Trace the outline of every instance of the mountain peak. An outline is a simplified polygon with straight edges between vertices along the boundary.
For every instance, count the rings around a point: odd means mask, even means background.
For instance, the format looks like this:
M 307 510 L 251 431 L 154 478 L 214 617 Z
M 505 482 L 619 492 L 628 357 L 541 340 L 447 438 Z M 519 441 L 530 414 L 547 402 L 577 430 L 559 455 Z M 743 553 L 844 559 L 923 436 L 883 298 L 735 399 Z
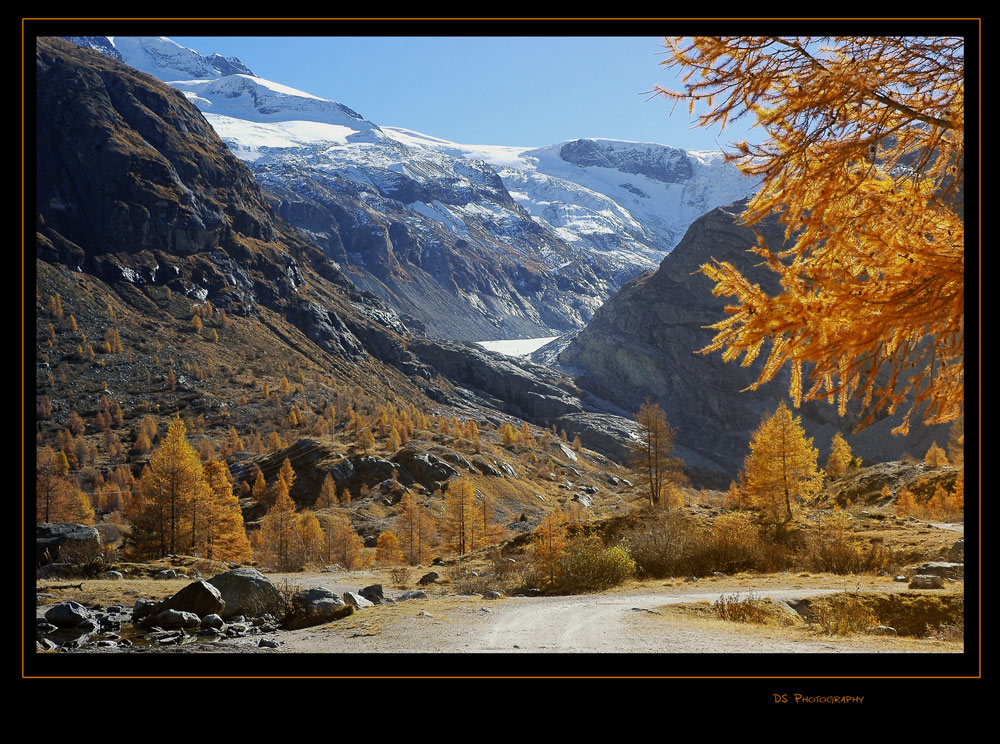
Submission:
M 194 50 L 182 46 L 167 37 L 130 37 L 86 36 L 82 37 L 64 37 L 69 41 L 95 50 L 162 80 L 217 78 L 235 74 L 255 74 L 236 57 L 224 57 L 217 53 L 206 58 Z

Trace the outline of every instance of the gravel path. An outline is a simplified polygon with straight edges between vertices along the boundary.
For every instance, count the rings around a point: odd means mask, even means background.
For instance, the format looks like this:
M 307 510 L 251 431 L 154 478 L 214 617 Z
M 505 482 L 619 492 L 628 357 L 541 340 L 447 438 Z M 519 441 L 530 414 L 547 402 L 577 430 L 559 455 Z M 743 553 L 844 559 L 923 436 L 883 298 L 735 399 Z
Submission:
M 726 592 L 647 592 L 505 599 L 488 602 L 476 596 L 453 596 L 410 601 L 358 613 L 344 622 L 279 635 L 280 652 L 307 653 L 758 653 L 847 653 L 872 650 L 871 639 L 833 643 L 811 637 L 791 640 L 759 633 L 723 630 L 678 619 L 654 616 L 656 606 L 703 601 L 713 602 Z M 777 600 L 802 598 L 841 591 L 840 589 L 768 589 L 765 595 Z

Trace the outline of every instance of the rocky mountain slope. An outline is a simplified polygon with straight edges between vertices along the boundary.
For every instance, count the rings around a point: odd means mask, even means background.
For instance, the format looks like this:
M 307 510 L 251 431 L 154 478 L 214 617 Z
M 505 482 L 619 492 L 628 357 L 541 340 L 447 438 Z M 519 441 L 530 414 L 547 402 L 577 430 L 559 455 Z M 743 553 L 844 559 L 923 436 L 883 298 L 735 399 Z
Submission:
M 761 361 L 749 368 L 722 362 L 720 354 L 704 355 L 696 353 L 710 342 L 714 332 L 705 327 L 725 317 L 724 308 L 731 299 L 712 296 L 712 283 L 698 269 L 713 258 L 734 264 L 748 279 L 772 294 L 780 290 L 774 274 L 759 264 L 759 257 L 749 252 L 759 232 L 769 246 L 780 246 L 784 239 L 784 229 L 774 218 L 751 228 L 737 223 L 745 201 L 714 209 L 694 222 L 673 252 L 663 260 L 658 270 L 632 281 L 606 303 L 557 357 L 559 368 L 573 375 L 580 386 L 630 411 L 636 411 L 647 397 L 662 407 L 677 433 L 677 444 L 689 467 L 723 487 L 742 465 L 752 430 L 787 397 L 788 377 L 783 375 L 755 391 L 740 392 L 756 381 Z M 914 427 L 909 437 L 891 437 L 889 431 L 897 422 L 885 418 L 856 435 L 849 434 L 860 420 L 856 412 L 841 420 L 835 407 L 824 403 L 805 403 L 800 411 L 804 426 L 825 459 L 833 433 L 843 431 L 856 454 L 868 462 L 896 459 L 905 452 L 922 456 L 934 438 L 945 442 L 947 427 Z
M 244 345 L 221 362 L 236 367 L 267 357 L 272 368 L 302 354 L 344 382 L 425 407 L 492 421 L 523 419 L 546 425 L 554 423 L 611 453 L 621 451 L 620 438 L 630 432 L 629 422 L 587 413 L 574 386 L 565 376 L 468 345 L 420 339 L 420 323 L 400 317 L 373 294 L 359 291 L 326 254 L 278 216 L 249 170 L 229 150 L 184 95 L 108 57 L 58 39 L 43 39 L 37 44 L 37 195 L 36 254 L 41 282 L 35 291 L 42 299 L 71 285 L 99 307 L 76 312 L 78 329 L 98 341 L 112 328 L 110 316 L 100 316 L 100 303 L 130 305 L 133 328 L 121 328 L 123 339 L 134 338 L 144 347 L 163 342 L 194 365 L 210 354 L 197 350 L 202 339 L 189 336 L 193 315 L 206 304 L 246 321 Z M 95 384 L 112 369 L 104 359 L 87 369 Z M 131 386 L 145 379 L 122 361 L 120 379 Z M 149 348 L 153 369 L 168 359 L 168 351 Z M 184 384 L 169 393 L 183 400 Z M 79 362 L 80 353 L 64 361 Z
M 470 340 L 542 336 L 582 327 L 601 303 L 624 281 L 657 264 L 694 217 L 711 207 L 746 193 L 753 186 L 715 153 L 689 153 L 660 145 L 582 140 L 540 149 L 460 146 L 413 132 L 378 127 L 343 105 L 254 76 L 239 60 L 202 56 L 163 38 L 86 37 L 75 41 L 112 54 L 185 92 L 235 154 L 246 162 L 273 198 L 277 211 L 334 259 L 360 288 L 373 292 L 402 314 L 417 319 L 432 336 Z

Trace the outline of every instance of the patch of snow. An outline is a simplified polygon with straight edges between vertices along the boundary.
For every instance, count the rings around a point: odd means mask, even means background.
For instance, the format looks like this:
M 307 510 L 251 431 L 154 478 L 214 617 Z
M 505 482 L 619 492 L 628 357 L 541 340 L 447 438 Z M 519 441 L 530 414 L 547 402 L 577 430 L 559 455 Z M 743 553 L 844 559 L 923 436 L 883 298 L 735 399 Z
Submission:
M 488 350 L 493 351 L 509 356 L 513 356 L 517 357 L 526 356 L 559 337 L 557 336 L 526 339 L 517 339 L 490 341 L 476 341 L 477 344 Z

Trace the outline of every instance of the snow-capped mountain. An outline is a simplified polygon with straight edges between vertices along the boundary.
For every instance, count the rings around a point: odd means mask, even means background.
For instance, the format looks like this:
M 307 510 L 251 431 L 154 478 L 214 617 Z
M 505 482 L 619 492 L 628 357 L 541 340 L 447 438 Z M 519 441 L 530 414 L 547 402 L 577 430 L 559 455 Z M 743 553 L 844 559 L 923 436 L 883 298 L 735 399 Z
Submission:
M 72 40 L 102 51 L 175 87 L 197 106 L 233 153 L 249 165 L 264 188 L 275 198 L 278 213 L 320 245 L 362 288 L 373 292 L 435 335 L 469 340 L 544 336 L 581 327 L 618 287 L 644 270 L 654 269 L 698 215 L 749 193 L 754 186 L 716 153 L 689 152 L 661 145 L 604 140 L 578 140 L 540 148 L 461 145 L 399 128 L 380 127 L 343 105 L 256 76 L 237 59 L 202 55 L 165 38 L 86 37 Z
M 655 265 L 675 246 L 694 219 L 718 206 L 743 197 L 754 191 L 755 183 L 724 162 L 722 152 L 683 150 L 659 144 L 602 139 L 580 139 L 539 148 L 462 145 L 396 127 L 383 127 L 384 133 L 407 144 L 487 162 L 498 172 L 511 195 L 536 219 L 550 225 L 569 243 L 588 244 L 591 250 L 611 256 L 617 252 L 622 263 L 641 265 L 643 256 Z
M 216 54 L 206 58 L 195 51 L 182 46 L 166 37 L 66 37 L 69 41 L 97 50 L 163 81 L 212 78 L 233 74 L 254 74 L 236 57 L 226 57 Z

